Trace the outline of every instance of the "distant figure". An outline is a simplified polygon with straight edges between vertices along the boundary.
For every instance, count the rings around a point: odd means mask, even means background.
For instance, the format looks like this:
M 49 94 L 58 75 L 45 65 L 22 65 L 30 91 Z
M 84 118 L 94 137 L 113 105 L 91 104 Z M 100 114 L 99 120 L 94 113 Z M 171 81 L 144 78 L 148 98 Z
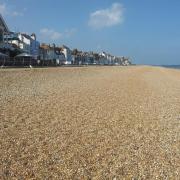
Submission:
M 29 65 L 30 68 L 33 68 L 32 65 Z

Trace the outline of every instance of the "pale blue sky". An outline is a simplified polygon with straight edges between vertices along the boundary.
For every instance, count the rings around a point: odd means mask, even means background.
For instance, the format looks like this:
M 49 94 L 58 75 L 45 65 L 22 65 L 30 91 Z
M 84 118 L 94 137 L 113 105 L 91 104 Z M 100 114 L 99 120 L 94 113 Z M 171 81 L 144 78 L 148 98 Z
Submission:
M 39 41 L 50 43 L 54 42 L 60 45 L 64 44 L 72 48 L 76 48 L 87 51 L 89 50 L 100 51 L 104 50 L 115 55 L 119 55 L 130 56 L 135 64 L 180 64 L 180 1 L 178 0 L 124 0 L 67 0 L 0 0 L 0 11 L 7 23 L 9 27 L 12 31 L 18 31 L 30 33 L 35 32 Z

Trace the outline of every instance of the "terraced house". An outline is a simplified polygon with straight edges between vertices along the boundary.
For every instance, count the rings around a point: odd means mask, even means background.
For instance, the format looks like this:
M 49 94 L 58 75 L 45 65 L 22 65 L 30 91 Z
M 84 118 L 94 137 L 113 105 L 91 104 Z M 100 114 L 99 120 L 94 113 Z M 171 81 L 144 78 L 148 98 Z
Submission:
M 9 31 L 9 30 L 3 18 L 0 13 L 0 48 L 1 56 L 8 58 L 9 63 L 3 63 L 5 65 L 15 64 L 14 58 L 18 57 L 22 57 L 23 63 L 18 63 L 24 66 L 24 61 L 23 56 L 27 56 L 33 60 L 33 65 L 39 65 L 37 64 L 44 65 L 68 65 L 72 64 L 77 65 L 87 65 L 91 64 L 91 65 L 95 64 L 104 65 L 129 65 L 130 63 L 129 59 L 127 58 L 114 56 L 108 53 L 104 52 L 100 53 L 79 51 L 76 49 L 72 50 L 68 47 L 64 45 L 60 46 L 53 44 L 50 45 L 43 43 L 40 46 L 40 42 L 37 39 L 35 33 L 33 33 L 30 35 L 26 33 L 16 32 Z M 30 59 L 29 63 L 32 62 Z M 2 61 L 4 62 L 4 57 Z
M 53 62 L 53 64 L 57 64 L 56 65 L 60 64 L 64 64 L 64 63 L 66 60 L 65 56 L 62 51 L 63 51 L 63 48 L 61 47 L 56 47 L 54 43 L 53 45 L 48 44 L 50 45 L 43 43 L 42 43 L 40 47 L 39 53 L 39 57 L 41 61 L 42 64 L 47 65 Z
M 40 44 L 36 39 L 36 35 L 34 33 L 31 35 L 27 35 L 29 34 L 23 33 L 9 32 L 8 34 L 4 35 L 5 42 L 13 46 L 14 47 L 19 48 L 23 54 L 23 52 L 24 52 L 29 54 L 33 56 L 35 60 L 36 59 L 37 59 L 39 55 L 39 48 Z

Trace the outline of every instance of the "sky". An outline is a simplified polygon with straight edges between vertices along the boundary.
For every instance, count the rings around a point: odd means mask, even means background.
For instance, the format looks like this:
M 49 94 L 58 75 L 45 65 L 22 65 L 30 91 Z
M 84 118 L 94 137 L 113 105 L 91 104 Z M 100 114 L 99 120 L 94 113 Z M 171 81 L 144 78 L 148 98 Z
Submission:
M 162 65 L 180 64 L 180 1 L 178 0 L 123 0 L 40 0 L 0 0 L 0 12 L 3 16 L 8 26 L 11 31 L 25 32 L 30 34 L 35 33 L 39 42 L 52 43 L 59 45 L 65 44 L 71 48 L 77 48 L 84 51 L 94 51 L 99 52 L 104 51 L 117 56 L 125 56 L 130 57 L 133 63 L 138 64 Z

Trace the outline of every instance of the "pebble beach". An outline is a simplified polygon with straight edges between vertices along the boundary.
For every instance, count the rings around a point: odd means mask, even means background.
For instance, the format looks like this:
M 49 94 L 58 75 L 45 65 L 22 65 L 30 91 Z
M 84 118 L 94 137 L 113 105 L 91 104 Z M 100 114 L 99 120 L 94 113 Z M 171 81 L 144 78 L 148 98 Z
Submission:
M 110 67 L 70 67 L 62 68 L 0 69 L 0 179 L 101 179 L 132 179 L 136 180 L 141 179 L 180 179 L 180 70 L 169 69 L 160 67 L 142 66 L 131 66 L 127 67 L 114 66 Z

